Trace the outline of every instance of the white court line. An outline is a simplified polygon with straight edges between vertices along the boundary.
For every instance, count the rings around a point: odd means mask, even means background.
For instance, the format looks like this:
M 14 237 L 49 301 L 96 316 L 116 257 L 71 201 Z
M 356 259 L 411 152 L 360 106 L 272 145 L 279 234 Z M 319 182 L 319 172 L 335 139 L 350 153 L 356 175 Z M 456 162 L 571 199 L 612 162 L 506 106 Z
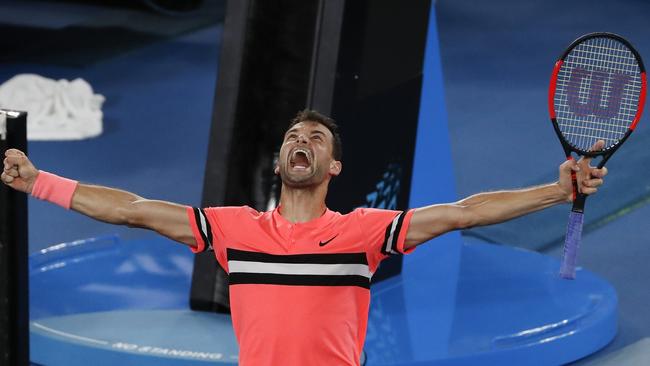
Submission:
M 45 326 L 39 323 L 34 322 L 30 323 L 36 327 L 37 327 L 47 331 L 58 335 L 75 339 L 94 343 L 102 345 L 107 345 L 110 343 L 109 342 L 85 337 L 72 334 L 53 329 Z

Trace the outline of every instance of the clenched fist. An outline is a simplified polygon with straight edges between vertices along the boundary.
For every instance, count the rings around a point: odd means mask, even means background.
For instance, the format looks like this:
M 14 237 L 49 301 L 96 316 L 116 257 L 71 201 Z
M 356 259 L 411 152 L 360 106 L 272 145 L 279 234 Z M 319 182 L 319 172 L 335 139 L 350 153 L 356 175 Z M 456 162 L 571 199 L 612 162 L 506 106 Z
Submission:
M 26 193 L 31 194 L 34 183 L 39 172 L 22 151 L 15 149 L 9 149 L 5 151 L 5 155 L 3 171 L 0 177 L 3 183 L 16 190 Z

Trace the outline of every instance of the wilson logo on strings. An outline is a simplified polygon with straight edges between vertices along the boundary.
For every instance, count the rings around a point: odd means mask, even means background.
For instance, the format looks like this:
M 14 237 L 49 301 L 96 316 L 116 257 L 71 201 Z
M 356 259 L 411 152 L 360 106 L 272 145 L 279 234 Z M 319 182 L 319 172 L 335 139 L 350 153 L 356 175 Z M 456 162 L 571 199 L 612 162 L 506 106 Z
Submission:
M 592 115 L 600 118 L 609 119 L 616 117 L 620 111 L 622 103 L 624 88 L 629 83 L 631 78 L 629 75 L 617 73 L 610 73 L 598 70 L 590 71 L 580 67 L 575 67 L 572 71 L 567 87 L 567 102 L 572 112 L 578 116 L 587 116 Z

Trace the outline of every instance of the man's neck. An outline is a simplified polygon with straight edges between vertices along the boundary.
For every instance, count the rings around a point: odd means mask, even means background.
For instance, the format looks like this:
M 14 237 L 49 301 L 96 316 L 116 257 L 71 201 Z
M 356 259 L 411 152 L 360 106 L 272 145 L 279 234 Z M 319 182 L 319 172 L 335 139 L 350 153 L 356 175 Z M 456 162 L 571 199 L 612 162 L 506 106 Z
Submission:
M 320 185 L 316 187 L 298 188 L 293 188 L 282 185 L 280 201 L 280 214 L 287 220 L 293 223 L 300 223 L 309 221 L 317 218 L 323 215 L 327 208 L 325 204 L 325 198 L 327 191 L 327 185 Z

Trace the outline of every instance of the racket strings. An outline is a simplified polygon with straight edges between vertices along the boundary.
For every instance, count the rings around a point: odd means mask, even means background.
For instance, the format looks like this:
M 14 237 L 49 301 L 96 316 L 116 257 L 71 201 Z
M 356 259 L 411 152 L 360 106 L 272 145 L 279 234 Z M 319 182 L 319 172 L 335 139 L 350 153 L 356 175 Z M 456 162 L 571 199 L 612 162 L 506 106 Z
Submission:
M 628 130 L 636 115 L 638 107 L 642 85 L 638 61 L 628 47 L 620 41 L 607 37 L 594 37 L 578 45 L 569 52 L 558 74 L 554 101 L 558 126 L 567 141 L 580 150 L 587 151 L 599 139 L 605 140 L 607 148 L 616 145 Z

